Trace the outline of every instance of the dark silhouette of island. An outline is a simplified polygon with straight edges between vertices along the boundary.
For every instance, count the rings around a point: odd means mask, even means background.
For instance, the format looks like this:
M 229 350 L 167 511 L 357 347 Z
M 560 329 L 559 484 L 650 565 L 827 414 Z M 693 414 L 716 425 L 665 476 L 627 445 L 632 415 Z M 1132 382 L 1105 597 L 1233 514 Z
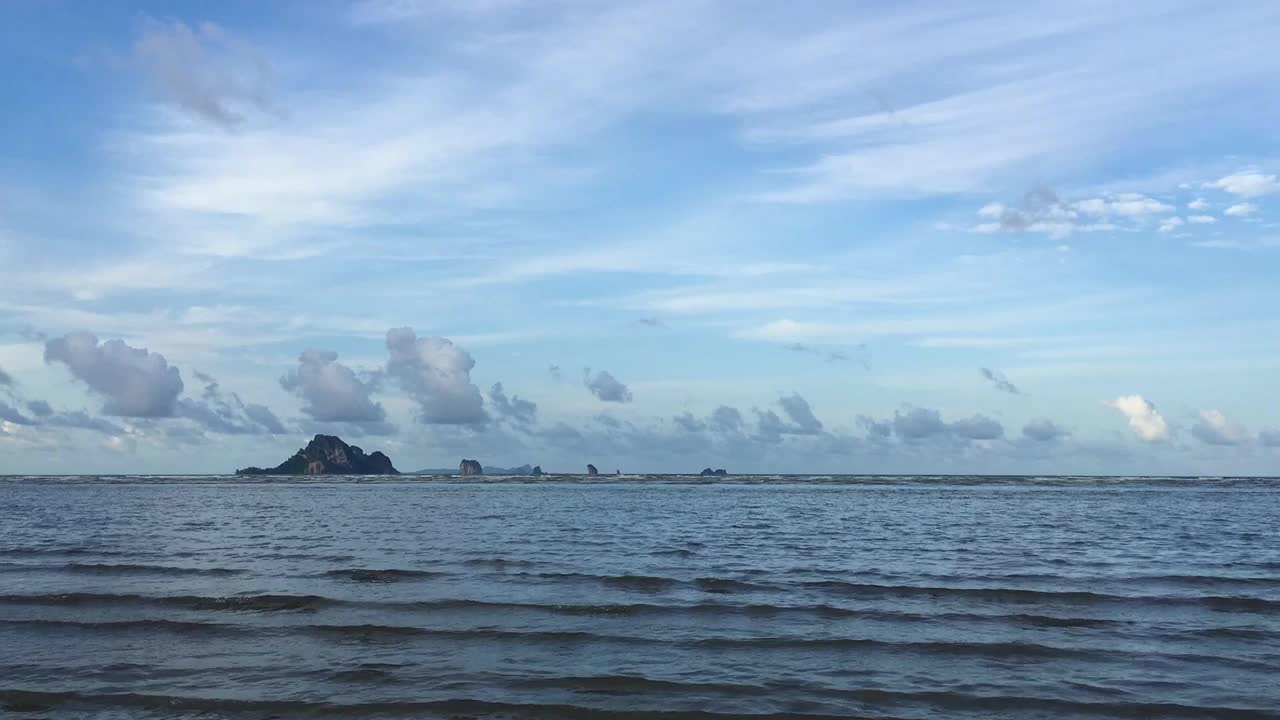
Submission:
M 709 467 L 703 469 L 700 473 L 701 476 L 725 476 L 728 474 L 726 470 L 722 468 L 719 468 L 714 470 Z
M 459 474 L 465 476 L 470 476 L 483 475 L 484 471 L 482 466 L 477 460 L 471 459 L 464 459 L 460 462 L 459 469 Z
M 594 476 L 598 475 L 598 471 L 596 467 L 592 464 L 587 464 L 587 476 Z
M 283 463 L 273 468 L 248 467 L 236 470 L 236 475 L 399 475 L 389 458 L 379 450 L 367 455 L 360 447 L 348 445 L 338 437 L 317 434 L 308 444 Z

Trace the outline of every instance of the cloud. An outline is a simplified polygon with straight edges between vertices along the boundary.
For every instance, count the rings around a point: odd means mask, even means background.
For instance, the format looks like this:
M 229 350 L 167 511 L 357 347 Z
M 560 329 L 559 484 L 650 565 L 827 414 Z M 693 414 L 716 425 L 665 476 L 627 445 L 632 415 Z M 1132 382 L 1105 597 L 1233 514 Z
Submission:
M 174 415 L 178 396 L 184 387 L 178 367 L 170 366 L 161 354 L 150 352 L 144 348 L 134 348 L 117 339 L 99 344 L 97 337 L 90 333 L 77 332 L 46 340 L 44 358 L 46 363 L 60 362 L 66 365 L 75 377 L 86 383 L 90 389 L 106 397 L 103 412 L 109 415 L 136 417 L 170 417 Z
M 697 418 L 687 411 L 672 418 L 677 428 L 685 432 L 702 432 L 706 430 L 708 426 L 705 421 Z
M 861 414 L 858 418 L 858 424 L 863 427 L 867 434 L 873 438 L 884 440 L 891 437 L 894 431 L 894 425 L 892 421 L 884 420 L 880 420 Z
M 663 323 L 659 318 L 653 317 L 644 317 L 637 320 L 636 323 L 644 326 L 657 328 L 660 327 L 664 327 Z
M 1208 249 L 1251 250 L 1263 250 L 1280 247 L 1280 238 L 1258 238 L 1260 239 L 1246 240 L 1216 239 L 1193 242 L 1196 247 Z
M 1233 446 L 1245 443 L 1248 439 L 1248 433 L 1242 428 L 1233 424 L 1219 410 L 1205 410 L 1200 412 L 1198 422 L 1191 427 L 1191 434 L 1206 444 Z
M 1070 433 L 1064 428 L 1047 419 L 1037 419 L 1026 423 L 1022 429 L 1023 436 L 1038 442 L 1048 442 L 1067 437 Z
M 48 402 L 41 400 L 34 400 L 27 403 L 28 410 L 38 417 L 44 418 L 54 414 L 54 411 Z
M 1217 222 L 1217 218 L 1210 215 L 1192 215 L 1187 218 L 1188 222 L 1192 224 L 1213 224 Z
M 374 384 L 361 381 L 353 370 L 337 361 L 337 353 L 330 351 L 307 350 L 298 357 L 299 366 L 280 379 L 281 387 L 299 396 L 305 403 L 301 411 L 316 421 L 349 423 L 366 428 L 385 428 L 386 414 L 382 405 L 370 399 Z
M 1280 447 L 1280 429 L 1265 429 L 1259 432 L 1259 442 L 1266 447 Z
M 1207 183 L 1202 187 L 1220 189 L 1232 194 L 1249 198 L 1254 198 L 1273 193 L 1280 192 L 1280 183 L 1275 175 L 1266 175 L 1256 171 L 1245 171 L 1226 176 L 1214 182 Z
M 742 414 L 738 409 L 729 406 L 721 405 L 712 412 L 707 421 L 707 427 L 720 432 L 739 432 L 743 429 L 744 421 Z
M 947 424 L 943 421 L 938 411 L 924 408 L 910 408 L 905 411 L 896 411 L 891 423 L 895 434 L 900 437 L 907 440 L 919 440 L 946 434 L 948 430 Z
M 1037 188 L 1025 194 L 1020 207 L 1010 207 L 1000 203 L 990 203 L 978 210 L 978 216 L 989 221 L 974 227 L 979 232 L 1042 232 L 1057 237 L 1068 235 L 1072 232 L 1078 213 L 1060 199 L 1054 191 L 1048 188 Z
M 72 429 L 88 430 L 101 433 L 110 436 L 121 437 L 129 434 L 126 429 L 104 419 L 91 416 L 82 410 L 61 412 L 52 415 L 44 421 L 47 425 Z
M 978 232 L 1031 232 L 1042 233 L 1058 238 L 1077 232 L 1092 232 L 1114 230 L 1120 227 L 1115 221 L 1123 220 L 1132 225 L 1139 224 L 1149 216 L 1173 212 L 1173 207 L 1156 199 L 1136 193 L 1113 194 L 1071 202 L 1063 201 L 1052 189 L 1040 188 L 1025 194 L 1020 207 L 1010 207 L 1000 203 L 990 203 L 978 210 L 978 217 L 986 221 L 971 228 Z M 1171 219 L 1180 225 L 1181 220 Z
M 26 417 L 17 409 L 3 402 L 0 402 L 0 421 L 5 421 L 20 425 L 33 425 L 37 422 Z
M 807 400 L 796 392 L 779 398 L 776 403 L 786 417 L 785 419 L 772 409 L 754 409 L 757 417 L 756 428 L 756 437 L 759 441 L 775 444 L 781 442 L 783 436 L 815 436 L 823 434 L 823 424 L 814 414 Z
M 283 434 L 287 432 L 286 428 L 277 416 L 268 408 L 259 404 L 248 404 L 244 406 L 244 413 L 248 418 L 259 425 L 271 434 Z
M 548 367 L 548 372 L 554 381 L 559 382 L 562 378 L 562 372 L 560 366 L 553 364 Z
M 209 431 L 224 434 L 259 434 L 264 431 L 271 434 L 281 434 L 286 431 L 282 422 L 268 407 L 256 404 L 245 404 L 236 393 L 224 394 L 221 390 L 219 384 L 212 376 L 197 370 L 191 374 L 205 385 L 201 400 L 183 399 L 178 400 L 177 415 L 194 421 Z
M 1113 400 L 1104 402 L 1105 405 L 1114 409 L 1125 415 L 1133 432 L 1142 440 L 1149 443 L 1165 441 L 1169 436 L 1169 429 L 1165 420 L 1156 409 L 1154 405 L 1140 395 L 1120 396 Z
M 1147 196 L 1133 193 L 1127 193 L 1101 198 L 1093 198 L 1074 203 L 1074 208 L 1083 214 L 1104 217 L 1110 216 L 1137 217 L 1148 215 L 1169 213 L 1175 211 L 1172 206 Z
M 529 424 L 536 422 L 537 404 L 513 395 L 509 399 L 505 392 L 502 383 L 498 382 L 490 388 L 489 398 L 497 414 L 502 417 L 509 418 L 518 423 Z
M 790 351 L 800 353 L 813 354 L 829 362 L 846 362 L 851 360 L 850 356 L 844 352 L 833 350 L 825 350 L 817 348 L 801 343 L 793 343 L 785 347 Z
M 190 115 L 227 129 L 235 128 L 244 122 L 248 111 L 270 112 L 271 70 L 267 60 L 249 44 L 234 37 L 218 26 L 207 22 L 194 27 L 177 20 L 164 22 L 148 19 L 133 48 L 133 60 L 160 93 Z
M 1188 209 L 1194 211 L 1203 211 L 1209 208 L 1210 204 L 1203 198 L 1198 198 L 1186 204 Z
M 1185 224 L 1185 221 L 1179 217 L 1170 217 L 1161 221 L 1158 227 L 1158 231 L 1162 233 L 1170 232 Z
M 389 329 L 386 335 L 386 344 L 389 354 L 386 372 L 418 405 L 420 422 L 431 425 L 470 425 L 483 424 L 489 420 L 479 388 L 471 382 L 470 372 L 476 366 L 473 357 L 448 339 L 434 336 L 419 338 L 411 327 Z
M 971 417 L 955 421 L 949 424 L 949 430 L 960 437 L 972 440 L 993 440 L 1004 436 L 1004 430 L 1001 424 L 994 419 L 978 414 Z
M 824 425 L 814 414 L 807 400 L 797 393 L 781 397 L 778 401 L 784 412 L 798 430 L 797 434 L 816 434 L 822 431 Z
M 1258 211 L 1258 205 L 1246 202 L 1232 205 L 1224 210 L 1224 215 L 1235 217 L 1242 217 L 1250 215 Z
M 13 377 L 2 369 L 4 368 L 0 368 L 0 386 L 12 386 L 14 383 Z
M 606 427 L 613 429 L 621 428 L 624 425 L 622 421 L 608 414 L 601 412 L 591 418 L 595 422 Z
M 632 401 L 633 397 L 628 387 L 606 371 L 601 371 L 592 376 L 590 369 L 586 368 L 584 372 L 584 384 L 592 394 L 602 401 L 609 402 L 626 403 Z
M 976 440 L 995 440 L 1004 436 L 1004 428 L 998 421 L 980 414 L 947 423 L 936 409 L 911 407 L 897 411 L 891 421 L 879 421 L 864 416 L 859 418 L 860 424 L 874 437 L 886 438 L 890 427 L 895 435 L 908 442 L 916 442 L 929 439 L 954 438 L 967 441 Z
M 979 370 L 985 378 L 993 384 L 995 388 L 1003 392 L 1017 395 L 1021 394 L 1020 389 L 1011 382 L 999 371 L 984 367 Z

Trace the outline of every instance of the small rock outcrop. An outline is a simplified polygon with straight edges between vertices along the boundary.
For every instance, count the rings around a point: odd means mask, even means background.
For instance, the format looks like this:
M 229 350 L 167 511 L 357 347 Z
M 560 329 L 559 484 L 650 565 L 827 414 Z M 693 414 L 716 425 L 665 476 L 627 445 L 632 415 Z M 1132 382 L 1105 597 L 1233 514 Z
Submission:
M 714 470 L 709 467 L 703 469 L 700 473 L 701 476 L 727 476 L 727 470 L 720 468 Z
M 587 464 L 587 476 L 594 476 L 598 475 L 598 471 L 596 467 L 592 464 Z
M 273 468 L 248 467 L 236 470 L 236 475 L 399 475 L 389 458 L 379 450 L 367 455 L 361 448 L 347 444 L 337 437 L 317 434 L 308 444 L 283 463 Z
M 469 459 L 463 459 L 459 466 L 459 474 L 465 476 L 475 476 L 484 474 L 483 468 L 477 460 Z
M 536 477 L 541 477 L 544 473 L 540 465 L 536 465 L 531 469 L 530 475 Z

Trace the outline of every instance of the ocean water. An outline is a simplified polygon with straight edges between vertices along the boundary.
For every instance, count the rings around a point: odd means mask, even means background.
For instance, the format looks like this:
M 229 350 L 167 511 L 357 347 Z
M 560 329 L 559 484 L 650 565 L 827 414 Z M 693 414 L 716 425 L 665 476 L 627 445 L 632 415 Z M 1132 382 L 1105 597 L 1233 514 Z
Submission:
M 39 718 L 698 718 L 731 717 L 1004 718 L 1280 718 L 1280 480 L 1236 479 L 942 478 L 632 478 L 461 481 L 457 479 L 47 478 L 0 478 L 0 715 Z

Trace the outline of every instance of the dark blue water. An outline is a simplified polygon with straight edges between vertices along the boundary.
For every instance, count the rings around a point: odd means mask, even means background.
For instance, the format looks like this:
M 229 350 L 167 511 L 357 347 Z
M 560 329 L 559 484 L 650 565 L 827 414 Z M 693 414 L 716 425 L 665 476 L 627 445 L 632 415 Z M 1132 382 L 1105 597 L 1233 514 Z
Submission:
M 855 717 L 890 718 L 1258 718 L 1280 714 L 1280 480 L 815 479 L 471 482 L 421 479 L 290 482 L 227 478 L 122 478 L 0 479 L 0 715 L 43 718 L 500 717 L 508 718 Z

